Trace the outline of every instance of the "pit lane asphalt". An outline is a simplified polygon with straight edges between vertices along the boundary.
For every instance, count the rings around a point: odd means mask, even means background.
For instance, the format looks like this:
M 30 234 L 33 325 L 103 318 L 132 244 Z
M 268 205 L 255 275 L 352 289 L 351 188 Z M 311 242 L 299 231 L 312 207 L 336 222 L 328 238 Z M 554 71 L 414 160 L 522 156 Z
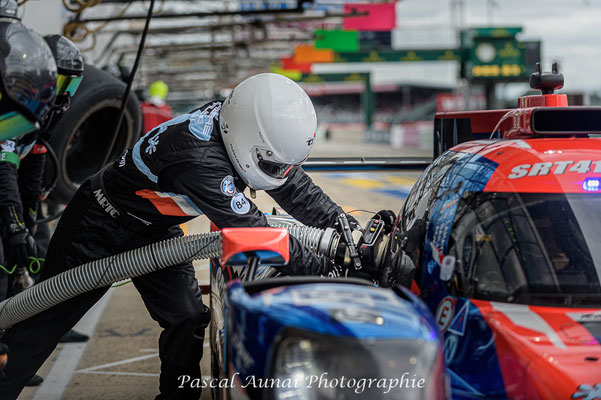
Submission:
M 139 295 L 132 284 L 111 288 L 107 294 L 84 318 L 75 329 L 91 335 L 90 342 L 82 344 L 60 344 L 38 373 L 47 379 L 40 387 L 25 388 L 18 400 L 96 400 L 100 399 L 127 400 L 140 400 L 153 399 L 158 392 L 159 362 L 157 344 L 160 328 L 149 316 Z M 399 211 L 406 195 L 419 175 L 419 171 L 403 172 L 311 173 L 312 178 L 339 204 L 347 211 L 358 209 L 376 211 L 383 209 L 392 209 L 395 213 Z M 184 226 L 187 233 L 208 232 L 209 223 L 206 217 L 200 216 Z M 208 284 L 209 274 L 207 261 L 195 263 L 197 278 L 200 284 Z M 256 203 L 264 212 L 270 212 L 275 203 L 270 197 L 263 193 L 257 193 Z M 205 341 L 205 351 L 201 367 L 204 376 L 210 375 L 208 341 Z M 370 218 L 370 213 L 362 211 L 352 213 L 363 224 Z M 201 399 L 211 399 L 210 390 L 204 390 Z M 205 295 L 204 303 L 209 305 L 209 300 Z

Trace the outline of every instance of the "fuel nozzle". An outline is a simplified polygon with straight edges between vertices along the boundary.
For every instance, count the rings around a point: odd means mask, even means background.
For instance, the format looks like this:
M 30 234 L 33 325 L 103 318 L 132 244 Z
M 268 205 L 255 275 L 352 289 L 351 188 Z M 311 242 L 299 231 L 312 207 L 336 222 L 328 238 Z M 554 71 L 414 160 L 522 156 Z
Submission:
M 362 265 L 360 257 L 353 239 L 352 232 L 351 228 L 345 213 L 343 212 L 338 215 L 338 222 L 340 226 L 341 233 L 347 248 L 352 264 L 356 270 L 362 269 Z
M 333 240 L 335 251 L 334 261 L 339 265 L 348 268 L 350 276 L 358 276 L 378 281 L 378 273 L 384 260 L 389 243 L 389 239 L 386 233 L 386 223 L 379 215 L 375 215 L 367 224 L 361 232 L 361 236 L 358 240 L 354 240 L 348 224 L 343 216 L 339 216 L 338 222 L 340 226 L 341 234 L 336 234 Z

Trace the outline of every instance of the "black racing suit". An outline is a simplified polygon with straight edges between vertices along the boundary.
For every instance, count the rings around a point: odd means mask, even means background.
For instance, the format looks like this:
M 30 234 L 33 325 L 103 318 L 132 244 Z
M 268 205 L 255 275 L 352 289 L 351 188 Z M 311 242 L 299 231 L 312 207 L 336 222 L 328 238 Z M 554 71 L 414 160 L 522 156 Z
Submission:
M 32 229 L 35 225 L 38 203 L 38 197 L 41 191 L 46 153 L 45 146 L 26 140 L 17 141 L 13 140 L 0 141 L 0 260 L 0 264 L 5 268 L 0 268 L 0 301 L 5 299 L 10 292 L 8 275 L 5 269 L 11 270 L 15 261 L 7 258 L 9 244 L 7 238 L 9 234 L 10 226 L 17 226 L 21 229 Z
M 214 101 L 193 112 L 168 121 L 149 132 L 121 157 L 95 176 L 83 183 L 65 211 L 52 238 L 42 274 L 42 280 L 84 263 L 183 234 L 177 225 L 203 213 L 220 228 L 231 227 L 266 226 L 266 217 L 242 193 L 245 187 L 230 161 L 219 133 L 218 118 L 221 102 Z M 164 328 L 158 343 L 161 361 L 160 394 L 156 399 L 198 399 L 201 389 L 177 389 L 179 375 L 190 375 L 192 379 L 201 377 L 199 367 L 202 354 L 202 337 L 211 315 L 203 304 L 191 262 L 132 279 L 151 315 Z M 3 339 L 10 347 L 11 358 L 5 370 L 7 378 L 0 380 L 0 399 L 15 399 L 25 383 L 37 370 L 53 350 L 57 342 L 108 289 L 100 288 L 56 306 L 11 328 Z M 282 187 L 268 192 L 287 212 L 305 224 L 320 227 L 332 226 L 341 210 L 299 167 L 295 167 Z M 291 237 L 290 242 L 290 262 L 282 271 L 289 274 L 327 275 L 335 271 L 332 263 L 315 255 Z

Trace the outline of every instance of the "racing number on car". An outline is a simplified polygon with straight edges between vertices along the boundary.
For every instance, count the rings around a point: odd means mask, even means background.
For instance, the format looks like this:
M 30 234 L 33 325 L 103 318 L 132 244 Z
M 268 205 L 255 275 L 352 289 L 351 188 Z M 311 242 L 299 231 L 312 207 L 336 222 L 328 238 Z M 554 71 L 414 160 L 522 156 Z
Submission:
M 438 328 L 441 333 L 445 332 L 449 325 L 451 321 L 453 314 L 455 303 L 454 299 L 449 295 L 442 300 L 437 309 L 435 317 Z

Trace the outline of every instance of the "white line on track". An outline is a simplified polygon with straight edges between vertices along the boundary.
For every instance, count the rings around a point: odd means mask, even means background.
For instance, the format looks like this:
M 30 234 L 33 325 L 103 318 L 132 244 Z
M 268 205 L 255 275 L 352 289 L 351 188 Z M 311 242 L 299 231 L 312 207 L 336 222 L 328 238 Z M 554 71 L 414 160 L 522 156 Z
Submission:
M 86 349 L 87 342 L 82 343 L 64 344 L 53 365 L 43 383 L 36 392 L 32 400 L 60 400 L 78 365 L 81 357 Z M 75 327 L 74 329 L 91 337 L 100 318 L 114 291 L 110 288 L 107 293 L 88 311 Z
M 158 357 L 160 353 L 156 352 L 156 353 L 130 358 L 123 360 L 86 368 L 74 372 L 80 372 L 84 373 L 87 372 L 101 369 L 120 365 L 127 364 L 151 358 Z M 154 374 L 157 375 L 159 374 Z
M 155 377 L 159 377 L 159 373 L 142 373 L 134 372 L 112 371 L 96 371 L 98 370 L 91 371 L 79 370 L 81 371 L 75 371 L 79 373 L 92 374 L 114 375 L 129 376 L 136 376 Z M 210 379 L 213 378 L 209 375 L 204 375 L 200 378 L 205 379 Z
M 133 372 L 111 371 L 102 371 L 92 370 L 94 371 L 86 370 L 80 370 L 75 372 L 78 372 L 76 373 L 93 374 L 115 375 L 134 376 L 159 377 L 159 373 L 143 373 Z
M 120 372 L 102 371 L 97 371 L 102 369 L 126 364 L 130 364 L 135 362 L 157 357 L 159 356 L 159 352 L 155 349 L 140 349 L 139 352 L 153 353 L 147 355 L 135 357 L 113 362 L 103 364 L 91 367 L 85 368 L 75 371 L 77 373 L 89 373 L 96 372 L 104 374 L 109 374 L 126 375 L 130 373 Z M 131 374 L 135 375 L 144 376 L 158 376 L 158 374 L 150 373 L 131 373 Z M 208 347 L 211 345 L 207 342 L 203 343 L 203 347 Z

